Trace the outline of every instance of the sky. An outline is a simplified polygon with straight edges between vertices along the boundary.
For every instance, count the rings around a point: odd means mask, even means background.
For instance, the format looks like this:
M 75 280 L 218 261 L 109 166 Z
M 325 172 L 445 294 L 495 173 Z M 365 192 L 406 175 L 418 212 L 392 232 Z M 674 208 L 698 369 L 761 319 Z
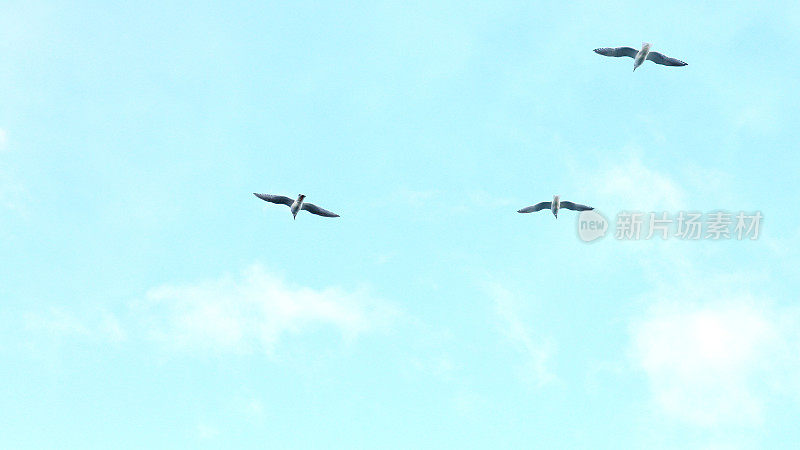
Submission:
M 798 189 L 800 3 L 792 2 L 356 2 L 70 2 L 9 0 L 0 11 L 0 448 L 791 448 L 800 438 L 800 310 L 798 306 L 800 225 L 792 209 Z M 764 218 L 757 240 L 618 240 L 612 235 L 587 244 L 577 237 L 577 212 L 517 214 L 515 210 L 556 196 L 595 207 L 611 221 L 621 211 L 760 211 Z M 594 47 L 640 46 L 643 41 L 689 66 L 667 67 L 596 55 Z M 297 196 L 342 215 L 332 220 L 261 202 L 252 192 Z

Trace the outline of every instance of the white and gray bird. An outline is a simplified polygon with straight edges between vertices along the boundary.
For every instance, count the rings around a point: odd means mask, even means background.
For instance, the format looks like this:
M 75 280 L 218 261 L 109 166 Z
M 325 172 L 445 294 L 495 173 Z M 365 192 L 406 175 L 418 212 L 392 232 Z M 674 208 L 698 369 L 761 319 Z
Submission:
M 253 193 L 255 196 L 265 201 L 278 204 L 282 204 L 290 207 L 294 220 L 301 209 L 320 216 L 329 217 L 340 217 L 340 216 L 317 206 L 313 204 L 304 202 L 306 195 L 300 194 L 295 201 L 288 197 L 277 195 Z
M 657 64 L 669 66 L 685 66 L 688 64 L 678 59 L 668 57 L 660 53 L 650 51 L 651 43 L 643 43 L 641 50 L 637 50 L 631 47 L 601 48 L 594 49 L 595 52 L 601 55 L 612 57 L 630 57 L 634 58 L 634 71 L 643 64 L 645 60 L 649 60 Z
M 567 201 L 561 201 L 558 195 L 555 195 L 552 202 L 545 201 L 519 210 L 518 213 L 530 213 L 546 209 L 550 210 L 557 219 L 559 209 L 564 208 L 576 211 L 582 211 L 595 209 L 591 207 Z

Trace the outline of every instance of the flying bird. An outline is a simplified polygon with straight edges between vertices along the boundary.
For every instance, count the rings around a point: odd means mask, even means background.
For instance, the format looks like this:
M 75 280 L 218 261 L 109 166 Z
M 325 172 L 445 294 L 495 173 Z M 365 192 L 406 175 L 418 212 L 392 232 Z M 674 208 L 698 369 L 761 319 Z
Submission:
M 641 50 L 638 51 L 631 47 L 601 48 L 594 49 L 595 52 L 601 55 L 612 57 L 621 57 L 625 56 L 634 58 L 634 72 L 647 59 L 657 64 L 669 66 L 685 66 L 688 64 L 678 59 L 668 57 L 660 53 L 650 51 L 651 43 L 643 43 Z
M 255 196 L 265 201 L 278 204 L 282 204 L 290 207 L 294 220 L 301 209 L 320 216 L 329 217 L 340 217 L 340 216 L 310 203 L 305 203 L 304 200 L 306 196 L 301 194 L 294 200 L 288 197 L 277 195 L 253 193 Z
M 567 201 L 561 201 L 558 195 L 555 195 L 552 202 L 545 201 L 519 210 L 518 213 L 530 213 L 546 209 L 550 210 L 557 219 L 559 209 L 564 208 L 576 211 L 582 211 L 595 209 L 591 207 Z

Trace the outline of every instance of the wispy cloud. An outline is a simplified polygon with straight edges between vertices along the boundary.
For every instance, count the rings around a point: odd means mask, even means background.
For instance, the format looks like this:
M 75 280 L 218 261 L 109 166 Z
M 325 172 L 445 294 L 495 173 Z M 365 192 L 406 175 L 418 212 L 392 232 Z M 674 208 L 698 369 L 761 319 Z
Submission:
M 737 127 L 752 132 L 762 134 L 772 132 L 779 128 L 779 119 L 775 119 L 782 117 L 779 113 L 779 108 L 765 98 L 760 98 L 742 106 L 736 111 L 732 120 Z
M 474 418 L 478 417 L 478 413 L 486 408 L 487 399 L 484 396 L 472 391 L 466 390 L 462 390 L 455 394 L 452 401 L 455 410 L 460 416 L 468 418 Z
M 432 199 L 440 193 L 435 190 L 417 190 L 404 188 L 394 192 L 394 198 L 396 201 L 400 201 L 414 207 L 418 207 L 427 206 Z
M 653 169 L 647 165 L 643 159 L 636 154 L 635 149 L 627 149 L 628 155 L 622 158 L 620 162 L 604 165 L 590 173 L 584 174 L 583 178 L 589 182 L 590 191 L 593 195 L 603 199 L 605 203 L 621 209 L 639 211 L 676 210 L 685 205 L 685 190 L 678 181 L 669 175 Z
M 705 277 L 701 280 L 687 282 L 645 297 L 651 305 L 646 314 L 631 323 L 633 363 L 647 375 L 655 404 L 659 410 L 668 416 L 699 426 L 734 425 L 758 425 L 763 419 L 763 410 L 768 398 L 785 389 L 795 389 L 787 381 L 800 375 L 796 354 L 798 345 L 800 315 L 797 309 L 777 306 L 768 299 L 752 294 L 747 288 L 727 277 L 715 278 Z
M 219 428 L 205 423 L 201 423 L 197 425 L 196 430 L 197 436 L 199 439 L 204 441 L 211 440 L 219 436 L 220 432 Z
M 553 342 L 547 339 L 536 339 L 531 333 L 519 314 L 517 300 L 511 291 L 498 283 L 485 285 L 486 290 L 492 299 L 502 332 L 518 349 L 524 357 L 523 372 L 523 379 L 537 387 L 541 387 L 554 380 L 555 376 L 548 370 L 547 363 L 553 351 Z
M 17 180 L 12 172 L 4 167 L 3 161 L 0 159 L 0 208 L 5 208 L 13 211 L 24 212 L 24 199 L 26 191 L 22 184 Z M 7 149 L 8 137 L 6 130 L 0 128 L 0 154 L 4 153 Z
M 429 217 L 431 210 L 431 206 L 435 205 L 434 211 L 441 211 L 451 215 L 455 214 L 474 213 L 491 209 L 507 209 L 522 202 L 518 199 L 510 198 L 506 195 L 495 195 L 484 190 L 478 189 L 462 193 L 455 197 L 437 190 L 403 189 L 396 190 L 385 203 L 399 204 L 408 207 L 412 210 L 425 210 Z
M 797 383 L 788 380 L 800 377 L 800 325 L 800 309 L 783 306 L 768 296 L 760 286 L 769 281 L 770 270 L 729 273 L 709 267 L 715 257 L 702 245 L 688 247 L 676 241 L 654 242 L 636 246 L 646 279 L 650 285 L 636 301 L 644 306 L 645 312 L 630 319 L 630 355 L 633 366 L 644 374 L 650 388 L 652 405 L 659 414 L 681 422 L 702 427 L 757 425 L 763 421 L 770 398 L 785 390 L 797 391 Z M 684 203 L 700 190 L 696 169 L 689 168 L 677 174 L 656 170 L 635 153 L 623 162 L 599 168 L 591 178 L 595 189 L 616 206 L 642 211 L 679 210 L 687 207 Z M 714 172 L 718 184 L 703 187 L 713 191 L 713 198 L 720 198 L 731 189 L 732 179 L 723 173 Z
M 340 333 L 347 342 L 365 333 L 388 329 L 400 313 L 393 305 L 373 296 L 365 289 L 348 290 L 338 287 L 316 289 L 292 284 L 256 264 L 243 271 L 240 276 L 228 276 L 181 285 L 163 285 L 150 290 L 142 300 L 137 301 L 115 314 L 105 310 L 73 309 L 58 307 L 28 313 L 24 317 L 24 328 L 32 338 L 52 338 L 60 344 L 74 338 L 108 343 L 129 342 L 149 342 L 171 351 L 209 351 L 219 353 L 247 353 L 260 351 L 271 355 L 283 339 L 320 329 L 331 329 Z
M 48 334 L 59 336 L 64 335 L 90 335 L 89 327 L 81 320 L 72 313 L 58 308 L 52 308 L 44 313 L 31 313 L 26 316 L 25 321 L 26 329 L 39 333 Z
M 272 353 L 281 339 L 287 336 L 326 327 L 337 330 L 348 340 L 363 333 L 387 327 L 398 312 L 387 303 L 373 297 L 364 290 L 347 291 L 336 286 L 319 290 L 290 284 L 256 264 L 244 271 L 240 277 L 228 276 L 192 284 L 160 286 L 148 292 L 145 302 L 139 306 L 137 315 L 148 320 L 149 335 L 166 346 L 177 349 L 209 349 L 219 351 L 243 352 L 260 351 Z
M 24 319 L 25 329 L 38 335 L 60 340 L 66 337 L 81 337 L 98 341 L 119 342 L 123 341 L 128 337 L 117 316 L 107 311 L 94 311 L 81 314 L 62 308 L 53 307 L 45 311 L 36 313 L 28 313 Z
M 24 205 L 23 201 L 26 192 L 23 186 L 14 180 L 12 176 L 5 172 L 4 173 L 0 167 L 0 206 L 10 210 L 24 213 Z

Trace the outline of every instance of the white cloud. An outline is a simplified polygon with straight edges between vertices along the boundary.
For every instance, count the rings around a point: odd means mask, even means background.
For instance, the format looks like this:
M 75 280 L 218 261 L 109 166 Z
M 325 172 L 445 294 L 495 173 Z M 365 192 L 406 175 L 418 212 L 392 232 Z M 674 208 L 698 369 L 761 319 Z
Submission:
M 202 423 L 198 424 L 196 428 L 197 436 L 200 440 L 210 440 L 215 438 L 220 435 L 220 431 L 217 427 Z
M 57 336 L 70 335 L 90 335 L 89 328 L 73 314 L 58 308 L 51 308 L 46 313 L 36 314 L 28 314 L 25 319 L 26 329 L 43 334 L 48 334 Z
M 374 207 L 390 207 L 395 210 L 398 205 L 409 207 L 411 213 L 424 220 L 450 218 L 454 215 L 473 214 L 484 212 L 488 209 L 502 210 L 525 201 L 508 197 L 507 195 L 494 195 L 487 191 L 478 189 L 467 192 L 460 196 L 452 198 L 447 194 L 437 190 L 428 190 L 403 188 L 394 191 L 391 195 L 380 200 Z M 431 209 L 431 204 L 436 204 L 436 208 Z M 442 201 L 446 196 L 448 201 Z
M 487 400 L 484 396 L 472 391 L 464 390 L 458 392 L 454 395 L 452 400 L 454 409 L 460 416 L 472 419 L 477 418 L 479 412 L 486 409 Z
M 730 280 L 707 279 L 682 286 L 673 286 L 667 295 L 648 296 L 652 305 L 644 317 L 637 319 L 632 325 L 632 353 L 634 364 L 647 374 L 656 408 L 666 415 L 694 425 L 709 427 L 720 425 L 757 425 L 763 421 L 765 404 L 770 396 L 786 389 L 792 389 L 790 380 L 799 376 L 797 352 L 798 336 L 797 310 L 775 306 L 768 300 L 751 295 L 748 291 Z
M 440 194 L 435 190 L 415 190 L 402 188 L 394 193 L 394 201 L 401 201 L 413 207 L 419 207 L 428 206 L 431 199 Z
M 528 328 L 523 322 L 519 315 L 516 300 L 511 292 L 500 284 L 490 284 L 486 289 L 494 303 L 496 313 L 500 321 L 501 330 L 505 335 L 519 350 L 525 358 L 522 374 L 524 380 L 539 388 L 540 387 L 556 379 L 547 369 L 547 363 L 553 351 L 553 345 L 550 340 L 536 339 L 532 336 Z
M 360 334 L 387 326 L 397 313 L 390 305 L 372 297 L 362 290 L 349 292 L 335 287 L 318 290 L 289 284 L 279 277 L 269 273 L 259 265 L 254 265 L 245 271 L 239 279 L 230 276 L 188 285 L 159 287 L 150 291 L 140 316 L 148 318 L 151 336 L 170 347 L 181 349 L 203 348 L 220 351 L 247 352 L 258 350 L 271 354 L 280 340 L 285 336 L 325 327 L 334 328 L 350 340 Z
M 4 173 L 0 168 L 0 206 L 10 210 L 19 212 L 23 214 L 25 213 L 25 207 L 24 200 L 26 192 L 22 185 L 14 181 L 12 177 L 7 173 Z
M 469 205 L 480 208 L 502 208 L 512 206 L 520 203 L 520 200 L 492 194 L 483 190 L 476 190 L 469 193 Z
M 652 289 L 636 301 L 646 306 L 646 311 L 631 321 L 631 362 L 645 374 L 652 396 L 651 403 L 660 418 L 667 417 L 699 427 L 757 425 L 765 419 L 771 399 L 788 391 L 796 396 L 800 374 L 800 310 L 775 303 L 762 286 L 770 282 L 771 273 L 777 266 L 739 273 L 722 273 L 709 268 L 719 257 L 718 250 L 702 245 L 688 246 L 676 240 L 666 241 L 637 242 L 636 247 L 643 251 L 639 259 Z M 719 200 L 730 192 L 731 177 L 719 172 L 712 172 L 718 184 L 710 185 L 700 175 L 709 176 L 710 171 L 691 168 L 683 169 L 677 176 L 652 169 L 635 155 L 616 165 L 601 166 L 589 179 L 593 190 L 602 194 L 609 204 L 632 210 L 651 211 L 687 209 L 684 201 L 693 200 L 694 193 L 710 190 L 705 197 Z
M 246 401 L 242 406 L 243 411 L 250 417 L 259 419 L 263 418 L 265 414 L 265 410 L 264 405 L 262 401 L 256 398 L 253 398 Z
M 796 397 L 800 375 L 800 310 L 783 306 L 773 301 L 760 286 L 770 281 L 770 273 L 775 266 L 742 273 L 721 273 L 708 267 L 719 259 L 719 250 L 702 245 L 688 246 L 678 240 L 658 241 L 638 242 L 635 248 L 642 250 L 639 260 L 652 289 L 637 301 L 646 306 L 646 312 L 631 321 L 630 362 L 645 375 L 651 393 L 650 404 L 660 420 L 667 418 L 702 428 L 757 426 L 768 417 L 771 400 L 789 391 Z M 709 205 L 696 203 L 708 199 L 731 205 L 732 178 L 723 172 L 694 167 L 684 168 L 674 173 L 655 170 L 635 148 L 624 150 L 629 156 L 620 162 L 606 163 L 586 173 L 590 192 L 600 194 L 609 207 L 608 216 L 624 210 L 677 212 L 686 209 L 708 210 Z
M 621 231 L 620 212 L 637 212 L 642 214 L 639 218 L 640 239 L 623 239 L 616 243 L 642 255 L 641 264 L 647 267 L 657 267 L 662 271 L 682 270 L 679 266 L 693 261 L 684 257 L 687 241 L 675 237 L 677 222 L 680 212 L 698 212 L 704 215 L 717 210 L 726 210 L 743 201 L 741 190 L 732 188 L 735 181 L 731 175 L 719 169 L 690 165 L 671 171 L 657 169 L 653 163 L 640 156 L 636 146 L 619 150 L 625 156 L 614 162 L 599 162 L 596 169 L 582 170 L 573 170 L 573 176 L 586 182 L 578 197 L 596 208 L 609 222 L 606 241 Z M 671 222 L 669 239 L 662 240 L 658 231 L 653 229 L 653 237 L 646 239 L 650 235 L 651 213 L 660 218 L 664 213 Z M 654 279 L 665 280 L 664 273 L 654 274 Z M 653 256 L 654 251 L 659 253 L 658 257 Z
M 685 205 L 685 199 L 686 195 L 683 188 L 671 177 L 647 167 L 638 156 L 627 156 L 623 162 L 602 169 L 599 174 L 594 174 L 587 178 L 593 185 L 592 190 L 598 198 L 602 198 L 607 204 L 611 204 L 630 211 L 658 211 L 662 210 L 675 211 Z
M 24 201 L 26 192 L 23 186 L 15 178 L 13 172 L 6 170 L 3 166 L 2 161 L 0 161 L 0 208 L 4 208 L 24 213 Z M 6 149 L 8 138 L 7 133 L 4 129 L 0 128 L 0 154 Z
M 127 336 L 128 335 L 115 315 L 107 312 L 104 312 L 97 328 L 97 329 L 101 335 L 106 337 L 106 339 L 112 342 L 120 342 L 126 340 Z
M 387 329 L 401 313 L 388 303 L 370 296 L 364 289 L 349 291 L 336 287 L 317 289 L 292 285 L 258 265 L 252 265 L 239 278 L 226 276 L 216 279 L 178 286 L 160 286 L 148 292 L 144 300 L 136 302 L 121 315 L 100 309 L 74 309 L 54 307 L 25 314 L 22 323 L 30 339 L 50 339 L 59 345 L 72 339 L 109 343 L 149 340 L 171 350 L 209 350 L 220 352 L 247 353 L 260 350 L 271 355 L 281 340 L 289 336 L 326 328 L 336 330 L 348 341 L 364 333 Z
M 771 104 L 766 99 L 761 99 L 756 102 L 741 107 L 737 112 L 733 120 L 736 126 L 753 132 L 764 133 L 775 131 L 778 127 L 776 121 L 776 117 L 782 117 L 778 112 L 778 108 Z
M 780 87 L 790 82 L 785 74 L 773 71 L 763 72 L 757 72 L 746 75 L 750 89 L 741 89 L 741 79 L 737 82 L 729 81 L 716 86 L 722 102 L 720 110 L 728 124 L 732 134 L 753 134 L 757 135 L 772 134 L 784 128 L 788 105 Z
M 39 335 L 45 335 L 60 340 L 66 337 L 82 337 L 101 341 L 120 342 L 125 340 L 127 336 L 115 315 L 105 311 L 99 312 L 85 312 L 79 315 L 65 309 L 53 307 L 42 313 L 30 313 L 25 316 L 24 323 L 27 330 Z

